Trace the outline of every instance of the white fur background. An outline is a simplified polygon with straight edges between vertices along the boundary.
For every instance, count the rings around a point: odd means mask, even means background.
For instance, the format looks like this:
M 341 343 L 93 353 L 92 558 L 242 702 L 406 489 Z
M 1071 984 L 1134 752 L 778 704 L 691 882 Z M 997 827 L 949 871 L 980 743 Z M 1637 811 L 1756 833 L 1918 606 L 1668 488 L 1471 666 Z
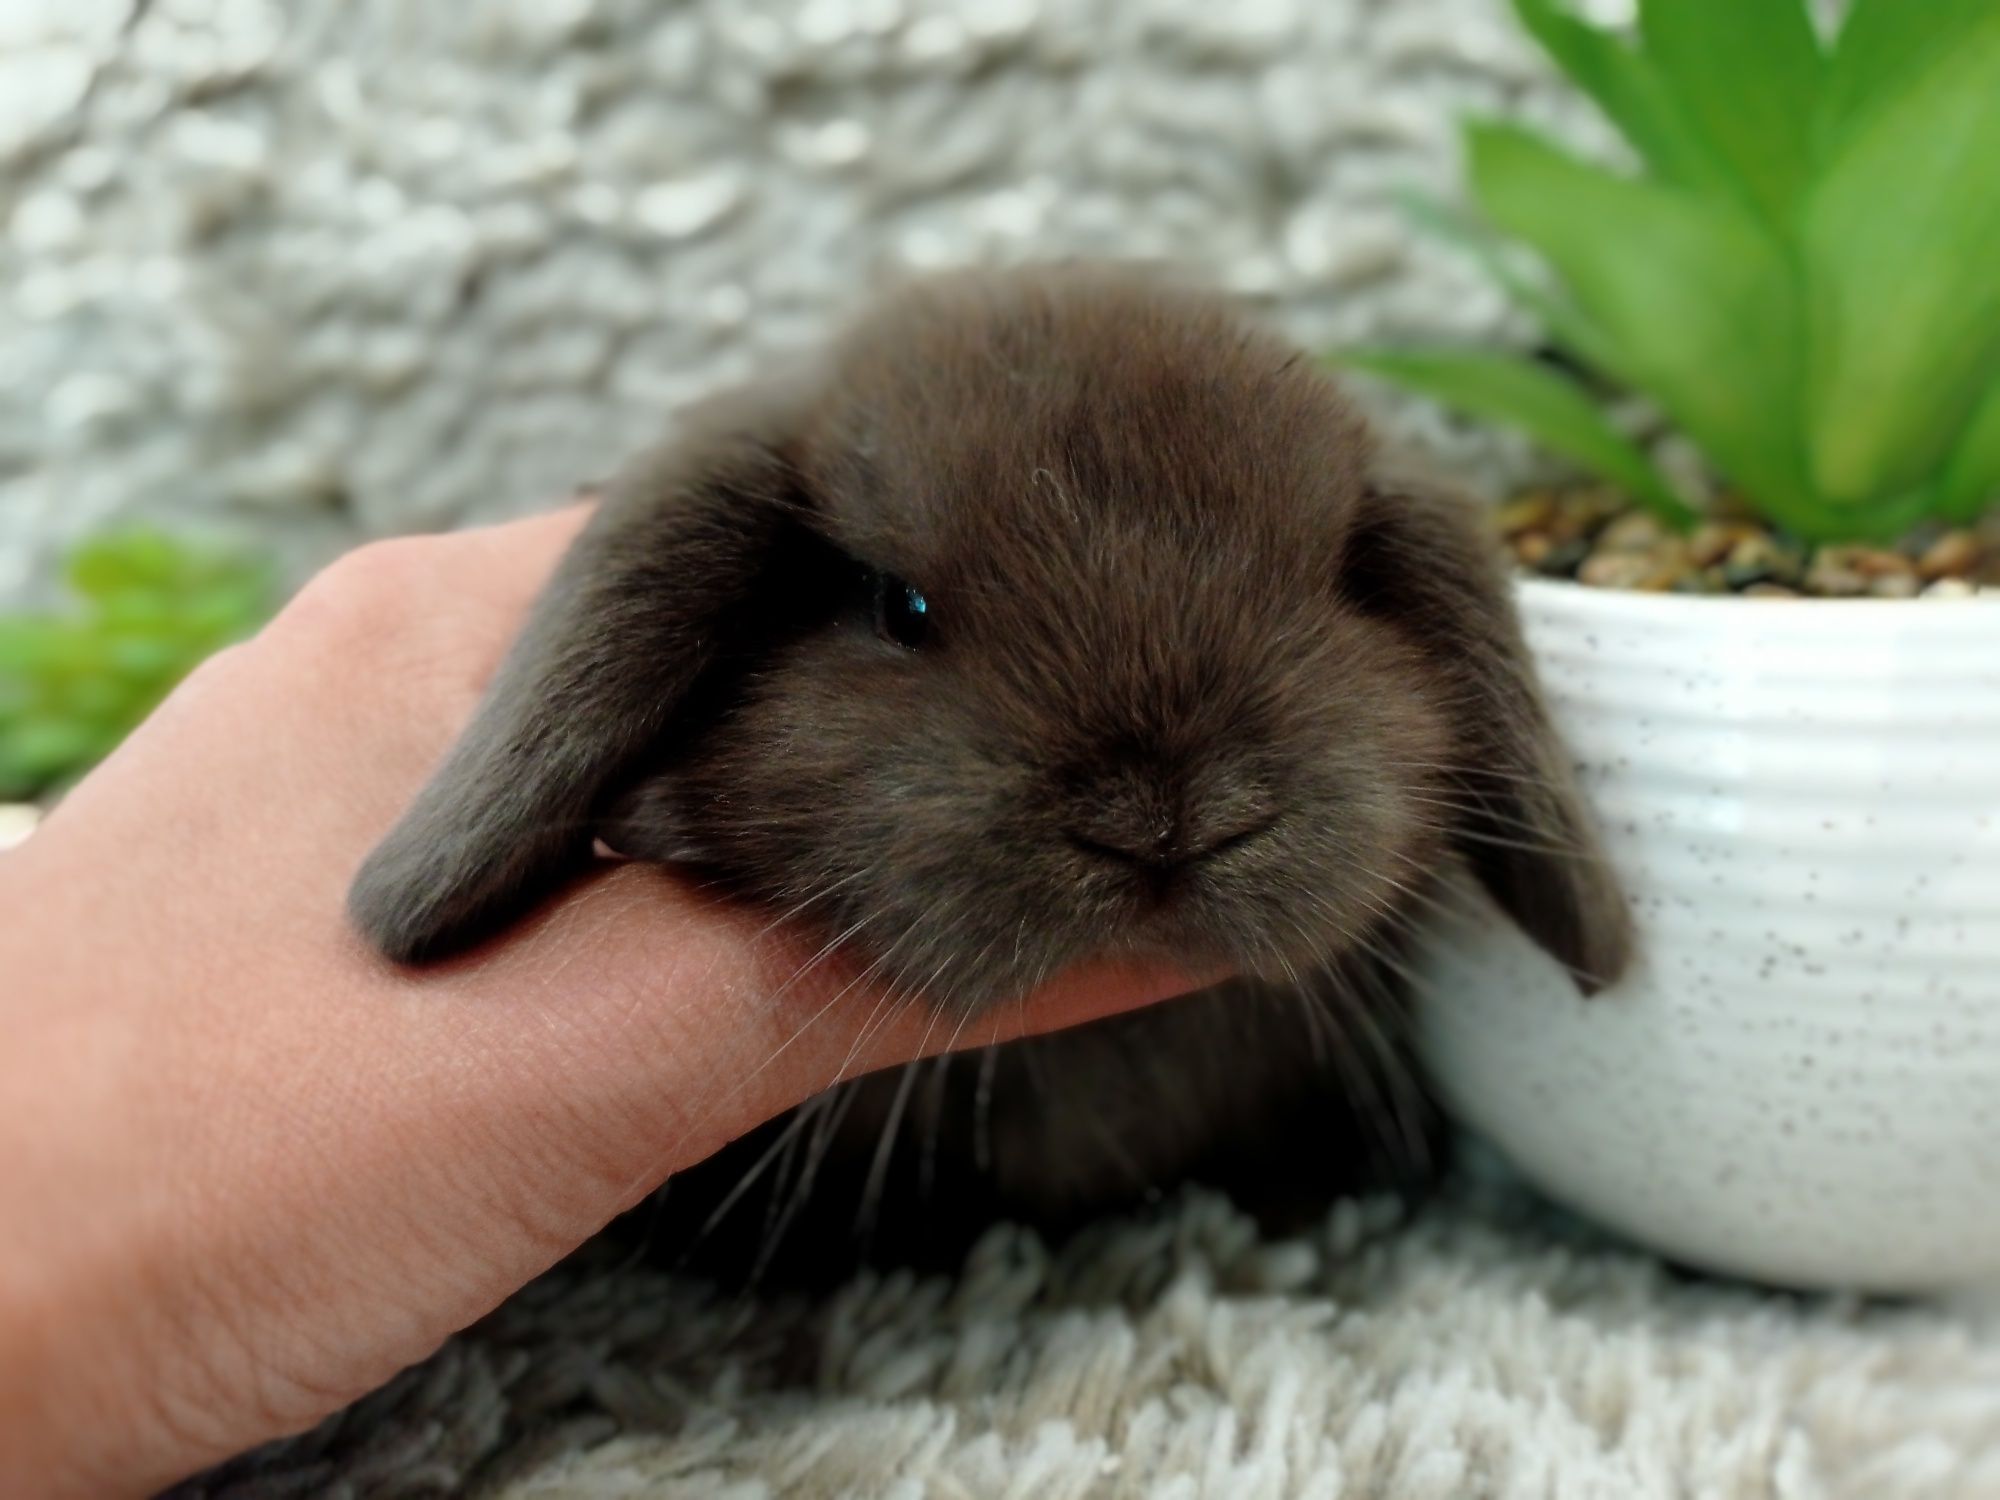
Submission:
M 996 1228 L 954 1281 L 862 1276 L 820 1304 L 734 1301 L 632 1266 L 548 1277 L 434 1358 L 315 1433 L 216 1473 L 172 1500 L 259 1500 L 294 1495 L 410 1500 L 469 1493 L 516 1500 L 1393 1500 L 1993 1500 L 2000 1492 L 2000 1311 L 1776 1296 L 1681 1276 L 1542 1210 L 1498 1179 L 1473 1174 L 1424 1211 L 1349 1201 L 1300 1238 L 1272 1243 L 1217 1197 L 1190 1193 L 1153 1214 L 1099 1225 L 1053 1255 L 1030 1236 Z
M 362 537 L 535 508 L 655 435 L 673 406 L 808 339 L 873 279 L 915 266 L 1074 253 L 1169 258 L 1241 290 L 1315 348 L 1374 334 L 1526 337 L 1491 290 L 1450 250 L 1415 242 L 1392 195 L 1403 185 L 1449 191 L 1456 178 L 1455 118 L 1465 110 L 1506 110 L 1595 131 L 1516 32 L 1501 0 L 79 0 L 0 2 L 0 601 L 31 586 L 57 540 L 120 513 L 199 522 L 271 541 L 300 567 Z M 1395 419 L 1477 478 L 1519 472 L 1520 450 L 1403 406 Z

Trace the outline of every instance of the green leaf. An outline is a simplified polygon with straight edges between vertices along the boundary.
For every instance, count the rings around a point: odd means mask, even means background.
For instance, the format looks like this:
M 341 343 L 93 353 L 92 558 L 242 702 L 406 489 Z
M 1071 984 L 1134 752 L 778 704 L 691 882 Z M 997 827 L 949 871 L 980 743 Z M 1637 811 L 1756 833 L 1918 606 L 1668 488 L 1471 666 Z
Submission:
M 97 599 L 97 620 L 105 627 L 132 633 L 171 633 L 182 604 L 172 593 L 122 590 Z
M 1802 533 L 1822 533 L 1826 522 L 1810 492 L 1797 442 L 1801 332 L 1797 294 L 1783 250 L 1747 208 L 1622 176 L 1579 162 L 1518 127 L 1487 123 L 1468 130 L 1473 191 L 1494 223 L 1532 244 L 1559 272 L 1581 308 L 1616 350 L 1615 374 L 1655 398 L 1719 469 L 1774 519 Z
M 1578 384 L 1546 367 L 1505 355 L 1467 351 L 1410 352 L 1355 349 L 1333 356 L 1338 363 L 1385 379 L 1478 416 L 1506 421 L 1520 428 L 1549 450 L 1569 458 L 1625 489 L 1673 525 L 1687 527 L 1698 519 L 1641 451 L 1616 430 Z
M 140 531 L 98 536 L 73 550 L 66 573 L 82 604 L 71 613 L 25 612 L 0 616 L 0 797 L 34 795 L 81 775 L 141 721 L 188 671 L 219 647 L 251 633 L 268 614 L 273 599 L 271 574 L 263 563 L 223 551 L 195 548 L 162 534 Z
M 1833 47 L 1822 94 L 1816 133 L 1822 158 L 1835 155 L 1876 106 L 1899 95 L 1910 79 L 1928 70 L 1939 58 L 1965 44 L 1972 33 L 1996 20 L 1996 0 L 1855 0 Z
M 73 769 L 101 758 L 116 742 L 116 738 L 98 726 L 66 718 L 32 719 L 0 727 L 0 767 L 15 788 L 26 787 L 33 789 L 65 776 Z
M 1968 525 L 2000 501 L 2000 382 L 1996 382 L 1979 404 L 1948 460 L 1940 484 L 1939 509 L 1949 520 Z
M 1668 181 L 1704 191 L 1742 195 L 1746 189 L 1706 140 L 1650 61 L 1619 38 L 1576 18 L 1556 0 L 1515 0 L 1515 9 L 1523 24 L 1565 72 L 1589 95 L 1655 172 Z
M 1808 296 L 1810 351 L 1807 433 L 1813 479 L 1829 500 L 1850 505 L 1923 483 L 1933 475 L 2000 369 L 2000 5 L 1987 22 L 1967 29 L 1959 46 L 1915 70 L 1905 69 L 1896 96 L 1877 103 L 1806 198 L 1801 225 L 1801 253 Z
M 1788 224 L 1812 161 L 1814 128 L 1825 63 L 1802 0 L 1641 0 L 1641 26 L 1648 57 L 1705 138 L 1747 186 L 1753 199 L 1774 224 Z
M 190 668 L 198 652 L 185 643 L 166 638 L 143 636 L 116 638 L 108 646 L 108 665 L 121 679 L 154 682 L 178 676 Z
M 17 675 L 31 680 L 54 681 L 103 671 L 106 659 L 102 636 L 80 623 L 49 617 L 23 616 L 12 619 L 0 619 L 0 675 Z
M 137 689 L 132 682 L 113 677 L 79 679 L 67 685 L 62 704 L 63 711 L 72 718 L 97 726 L 115 729 L 121 733 L 135 726 L 150 707 L 153 693 L 162 690 L 166 684 L 157 682 Z
M 185 576 L 186 553 L 165 536 L 149 531 L 127 531 L 89 539 L 77 547 L 69 560 L 68 579 L 75 592 L 94 601 L 126 596 L 148 597 L 171 590 Z
M 75 629 L 71 623 L 48 615 L 23 613 L 9 617 L 0 617 L 0 678 L 33 675 L 47 669 L 48 664 L 61 660 L 72 651 Z
M 1441 200 L 1408 190 L 1398 196 L 1415 225 L 1465 251 L 1521 307 L 1537 316 L 1551 336 L 1577 357 L 1607 373 L 1616 354 L 1575 305 L 1516 264 L 1493 235 Z

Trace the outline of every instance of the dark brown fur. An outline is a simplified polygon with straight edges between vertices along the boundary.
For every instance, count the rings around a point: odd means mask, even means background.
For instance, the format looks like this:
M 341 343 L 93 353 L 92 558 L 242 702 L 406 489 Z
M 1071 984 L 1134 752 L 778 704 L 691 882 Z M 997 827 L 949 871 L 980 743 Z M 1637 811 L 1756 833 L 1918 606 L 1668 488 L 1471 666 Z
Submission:
M 1385 474 L 1359 420 L 1324 373 L 1220 299 L 1148 278 L 1079 267 L 945 277 L 896 293 L 785 383 L 711 404 L 678 442 L 625 470 L 563 565 L 463 740 L 357 878 L 352 909 L 363 931 L 394 959 L 439 957 L 491 935 L 586 859 L 593 831 L 630 856 L 690 864 L 839 936 L 902 994 L 963 1019 L 1083 958 L 1126 952 L 1244 974 L 1239 985 L 1084 1032 L 1009 1049 L 969 1091 L 989 1133 L 928 1174 L 985 1172 L 1003 1209 L 1079 1206 L 1177 1179 L 1218 1145 L 1344 1092 L 1342 1068 L 1316 1030 L 1339 1010 L 1381 1024 L 1357 956 L 1392 942 L 1430 881 L 1463 859 L 1518 922 L 1590 989 L 1626 962 L 1630 925 L 1541 709 L 1495 557 L 1459 499 Z M 910 579 L 930 601 L 930 637 L 915 651 L 878 637 L 858 590 L 864 567 Z M 841 1107 L 873 1128 L 924 1115 L 913 1084 L 870 1082 Z

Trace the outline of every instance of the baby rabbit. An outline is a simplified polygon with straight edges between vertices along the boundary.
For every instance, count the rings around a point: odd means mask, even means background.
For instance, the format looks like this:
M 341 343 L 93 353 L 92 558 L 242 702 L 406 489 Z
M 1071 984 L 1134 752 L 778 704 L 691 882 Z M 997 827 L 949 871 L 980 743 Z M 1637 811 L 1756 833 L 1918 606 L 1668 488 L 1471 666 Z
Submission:
M 1215 296 L 1109 267 L 1066 266 L 942 276 L 888 295 L 806 366 L 701 407 L 679 437 L 613 478 L 460 741 L 354 882 L 353 920 L 390 959 L 433 960 L 492 936 L 588 862 L 594 835 L 625 856 L 685 866 L 838 937 L 891 992 L 961 1020 L 1085 958 L 1131 954 L 1242 977 L 1203 994 L 1078 1030 L 847 1085 L 709 1164 L 710 1204 L 734 1198 L 749 1163 L 772 1198 L 854 1215 L 930 1187 L 964 1207 L 921 1214 L 932 1226 L 1004 1212 L 1057 1223 L 1193 1176 L 1305 1181 L 1343 1168 L 1347 1112 L 1382 1115 L 1367 1091 L 1394 1083 L 1394 950 L 1440 874 L 1459 864 L 1588 992 L 1619 974 L 1632 943 L 1630 922 L 1540 703 L 1494 550 L 1459 498 L 1388 473 L 1355 412 L 1315 364 Z

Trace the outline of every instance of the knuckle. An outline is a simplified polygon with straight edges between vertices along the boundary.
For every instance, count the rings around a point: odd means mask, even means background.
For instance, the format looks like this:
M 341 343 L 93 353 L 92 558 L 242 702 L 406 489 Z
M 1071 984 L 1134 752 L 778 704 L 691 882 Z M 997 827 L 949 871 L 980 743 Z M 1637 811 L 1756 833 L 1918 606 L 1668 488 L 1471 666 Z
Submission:
M 308 582 L 275 622 L 281 629 L 334 636 L 351 645 L 375 642 L 398 635 L 416 604 L 430 594 L 429 581 L 435 571 L 435 545 L 427 538 L 401 538 L 367 544 L 342 556 Z
M 336 599 L 371 604 L 405 596 L 407 589 L 433 568 L 437 545 L 429 538 L 396 538 L 368 543 L 349 551 L 324 570 L 307 588 L 331 594 Z
M 216 684 L 231 681 L 242 672 L 243 666 L 251 651 L 251 644 L 247 641 L 240 641 L 221 647 L 209 653 L 191 667 L 184 676 L 180 689 L 184 693 L 207 693 Z

